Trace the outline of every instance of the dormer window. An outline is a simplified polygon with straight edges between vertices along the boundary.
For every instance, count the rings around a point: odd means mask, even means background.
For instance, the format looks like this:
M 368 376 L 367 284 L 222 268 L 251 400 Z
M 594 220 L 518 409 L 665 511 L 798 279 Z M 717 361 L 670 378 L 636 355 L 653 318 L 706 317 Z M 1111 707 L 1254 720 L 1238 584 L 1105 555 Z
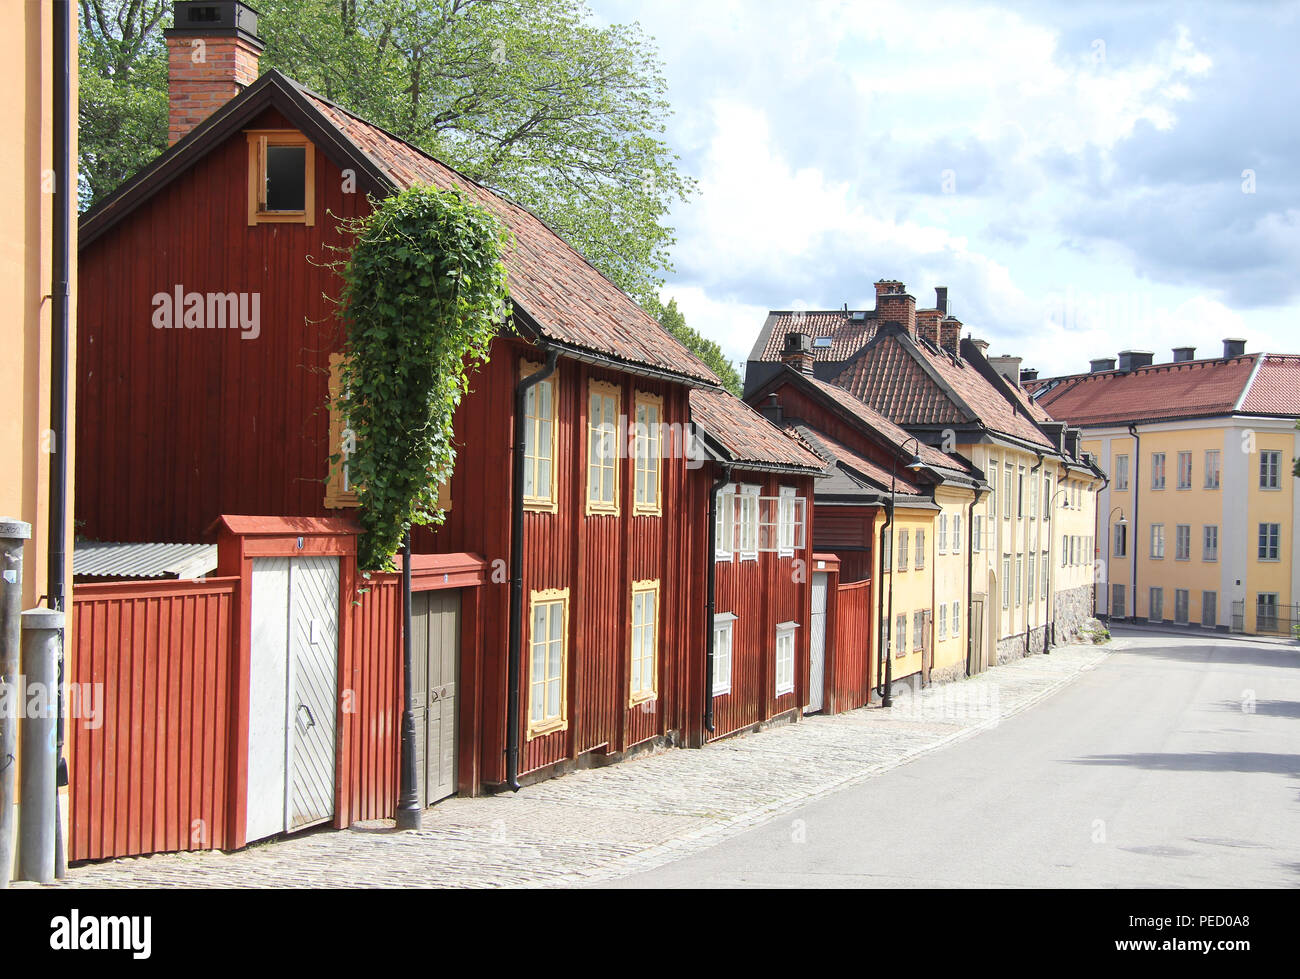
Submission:
M 297 223 L 313 226 L 315 214 L 314 173 L 314 146 L 305 136 L 295 130 L 254 130 L 247 132 L 249 147 L 249 165 L 248 222 L 250 226 L 265 223 Z

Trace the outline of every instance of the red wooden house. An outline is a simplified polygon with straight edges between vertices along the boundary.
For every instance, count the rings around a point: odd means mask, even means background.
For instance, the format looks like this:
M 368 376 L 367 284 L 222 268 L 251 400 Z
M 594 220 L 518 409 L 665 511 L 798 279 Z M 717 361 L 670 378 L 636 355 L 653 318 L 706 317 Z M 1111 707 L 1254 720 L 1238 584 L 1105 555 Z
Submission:
M 413 606 L 418 641 L 415 690 L 428 735 L 421 747 L 443 790 L 472 793 L 623 755 L 641 745 L 701 740 L 708 532 L 706 462 L 690 430 L 693 391 L 718 404 L 717 377 L 538 218 L 403 141 L 273 71 L 252 82 L 259 45 L 248 7 L 226 4 L 177 4 L 177 27 L 167 33 L 172 60 L 173 147 L 84 218 L 80 239 L 79 382 L 84 402 L 101 408 L 79 413 L 78 522 L 84 538 L 132 542 L 200 542 L 222 514 L 317 518 L 346 516 L 355 501 L 344 464 L 331 471 L 328 458 L 346 444 L 345 421 L 327 408 L 343 339 L 327 297 L 339 294 L 339 281 L 318 263 L 344 242 L 334 217 L 365 214 L 369 201 L 419 183 L 459 189 L 497 216 L 515 237 L 506 257 L 514 333 L 499 337 L 456 417 L 458 464 L 444 495 L 448 513 L 442 528 L 415 533 L 415 564 L 426 589 L 439 588 L 438 554 L 477 555 L 486 570 L 462 601 L 432 596 Z M 776 459 L 730 459 L 733 470 L 760 470 L 762 493 L 780 498 L 783 486 L 804 497 L 816 460 L 780 431 Z M 800 690 L 777 692 L 772 665 L 744 665 L 767 689 L 744 687 L 738 652 L 735 703 L 722 711 L 739 728 L 799 706 Z M 762 614 L 804 624 L 807 589 L 775 585 L 793 557 L 787 554 L 754 565 L 783 597 Z M 187 55 L 192 35 L 204 37 L 208 60 L 196 68 Z M 764 421 L 732 399 L 723 402 L 760 427 Z M 195 26 L 184 21 L 191 7 L 205 8 Z M 722 592 L 749 587 L 727 579 Z M 391 766 L 372 777 L 391 782 Z

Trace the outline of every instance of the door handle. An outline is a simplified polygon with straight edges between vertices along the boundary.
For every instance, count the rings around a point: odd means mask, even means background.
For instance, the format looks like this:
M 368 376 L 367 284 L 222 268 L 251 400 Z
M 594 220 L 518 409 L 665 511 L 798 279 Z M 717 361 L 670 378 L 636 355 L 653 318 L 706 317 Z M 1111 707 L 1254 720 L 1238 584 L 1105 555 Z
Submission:
M 309 729 L 315 726 L 315 722 L 314 717 L 309 707 L 304 704 L 299 704 L 298 709 L 299 712 L 305 711 L 307 715 L 307 723 L 304 728 L 309 730 Z

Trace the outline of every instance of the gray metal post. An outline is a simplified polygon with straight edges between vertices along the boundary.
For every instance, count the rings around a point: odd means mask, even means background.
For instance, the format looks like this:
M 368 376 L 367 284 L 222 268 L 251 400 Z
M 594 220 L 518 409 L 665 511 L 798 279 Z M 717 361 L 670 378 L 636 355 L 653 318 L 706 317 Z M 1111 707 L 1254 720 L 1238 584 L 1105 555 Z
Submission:
M 22 669 L 25 686 L 24 701 L 28 708 L 22 721 L 20 741 L 20 795 L 18 819 L 18 860 L 17 879 L 51 884 L 56 874 L 57 775 L 58 670 L 65 613 L 47 609 L 34 609 L 22 613 Z
M 20 682 L 20 619 L 22 603 L 22 585 L 23 545 L 31 536 L 31 524 L 11 518 L 0 518 L 0 888 L 8 888 L 13 868 L 14 819 L 19 717 L 15 694 Z

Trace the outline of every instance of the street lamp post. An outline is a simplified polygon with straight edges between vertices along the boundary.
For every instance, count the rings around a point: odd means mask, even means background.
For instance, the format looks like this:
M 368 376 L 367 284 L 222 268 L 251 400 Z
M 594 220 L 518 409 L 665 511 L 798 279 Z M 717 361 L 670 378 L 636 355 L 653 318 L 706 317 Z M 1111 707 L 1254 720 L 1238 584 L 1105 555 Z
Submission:
M 881 694 L 882 707 L 887 708 L 892 707 L 892 648 L 898 637 L 894 634 L 893 609 L 894 572 L 893 570 L 896 532 L 895 525 L 896 490 L 896 455 L 891 454 L 891 477 L 888 519 L 890 545 L 889 552 L 891 565 L 889 572 L 888 624 L 890 640 L 887 647 L 882 652 L 884 659 L 884 684 Z M 920 443 L 916 437 L 909 437 L 899 446 L 900 450 L 905 450 L 908 443 L 915 443 L 916 447 L 912 461 L 906 468 L 915 472 L 924 466 L 919 456 Z M 882 574 L 884 572 L 882 554 Z

